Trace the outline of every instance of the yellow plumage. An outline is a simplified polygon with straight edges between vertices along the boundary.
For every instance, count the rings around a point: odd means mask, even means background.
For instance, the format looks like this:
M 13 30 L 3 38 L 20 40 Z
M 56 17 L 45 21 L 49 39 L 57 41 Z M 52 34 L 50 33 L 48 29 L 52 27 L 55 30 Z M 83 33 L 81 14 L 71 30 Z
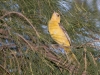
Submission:
M 60 15 L 58 13 L 54 12 L 52 15 L 52 16 L 48 24 L 48 26 L 49 32 L 51 36 L 54 40 L 55 41 L 60 45 L 63 47 L 66 52 L 68 59 L 70 63 L 76 63 L 74 64 L 78 63 L 76 56 L 74 55 L 70 48 L 71 43 L 70 40 L 69 36 L 68 36 L 67 32 L 63 31 L 65 30 L 60 26 Z

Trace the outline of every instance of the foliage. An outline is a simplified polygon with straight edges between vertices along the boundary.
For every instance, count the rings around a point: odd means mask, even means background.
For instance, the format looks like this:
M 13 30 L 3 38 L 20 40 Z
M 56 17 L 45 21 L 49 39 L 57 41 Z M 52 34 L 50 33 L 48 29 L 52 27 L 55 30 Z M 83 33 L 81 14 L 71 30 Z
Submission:
M 100 26 L 97 27 L 95 24 L 95 21 L 99 20 L 97 10 L 92 11 L 87 7 L 86 7 L 85 3 L 81 3 L 79 4 L 77 0 L 72 2 L 68 0 L 19 0 L 2 0 L 0 3 L 0 75 L 71 75 L 69 74 L 78 75 L 99 75 L 100 73 L 100 69 L 99 64 L 100 66 L 99 56 L 100 52 L 99 45 L 97 44 L 99 41 L 99 31 Z M 74 68 L 72 68 L 75 67 L 72 63 L 69 67 L 66 57 L 64 53 L 59 52 L 59 46 L 52 46 L 52 44 L 56 44 L 55 43 L 50 36 L 47 31 L 47 24 L 53 11 L 58 11 L 61 15 L 61 22 L 62 24 L 65 28 L 72 40 L 72 49 L 75 54 L 77 57 L 80 63 L 80 67 Z M 69 3 L 69 8 L 71 8 L 70 10 L 65 8 L 61 3 L 62 1 L 66 3 L 66 4 Z M 54 50 L 58 50 L 58 52 L 56 51 Z

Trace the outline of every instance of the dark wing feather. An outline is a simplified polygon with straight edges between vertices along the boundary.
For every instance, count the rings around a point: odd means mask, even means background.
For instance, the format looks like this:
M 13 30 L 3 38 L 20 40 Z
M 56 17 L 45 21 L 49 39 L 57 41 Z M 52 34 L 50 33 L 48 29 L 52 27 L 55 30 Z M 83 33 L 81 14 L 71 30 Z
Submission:
M 59 25 L 63 31 L 67 38 L 70 43 L 71 46 L 71 41 L 69 36 L 67 32 L 61 24 L 59 24 Z

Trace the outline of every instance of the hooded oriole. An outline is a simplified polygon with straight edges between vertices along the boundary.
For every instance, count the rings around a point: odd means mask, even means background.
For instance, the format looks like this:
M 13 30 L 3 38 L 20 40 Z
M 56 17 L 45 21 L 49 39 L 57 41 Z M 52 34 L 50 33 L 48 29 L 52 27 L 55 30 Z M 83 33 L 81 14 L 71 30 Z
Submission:
M 63 47 L 66 52 L 66 54 L 68 58 L 68 60 L 69 62 L 74 64 L 75 62 L 75 64 L 78 63 L 79 64 L 77 59 L 73 52 L 72 52 L 70 47 L 71 45 L 70 39 L 67 33 L 68 32 L 65 32 L 63 27 L 60 26 L 60 15 L 58 13 L 54 12 L 52 15 L 52 16 L 49 22 L 48 21 L 48 26 L 49 32 L 51 36 L 54 40 L 55 41 L 60 45 Z

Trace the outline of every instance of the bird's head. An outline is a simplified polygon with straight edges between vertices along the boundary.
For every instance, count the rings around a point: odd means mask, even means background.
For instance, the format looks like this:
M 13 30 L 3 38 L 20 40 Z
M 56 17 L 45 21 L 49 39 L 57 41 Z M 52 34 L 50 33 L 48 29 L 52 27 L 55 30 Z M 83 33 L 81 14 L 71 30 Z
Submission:
M 56 21 L 56 22 L 60 23 L 60 15 L 56 12 L 55 11 L 52 15 L 51 19 L 52 21 Z

